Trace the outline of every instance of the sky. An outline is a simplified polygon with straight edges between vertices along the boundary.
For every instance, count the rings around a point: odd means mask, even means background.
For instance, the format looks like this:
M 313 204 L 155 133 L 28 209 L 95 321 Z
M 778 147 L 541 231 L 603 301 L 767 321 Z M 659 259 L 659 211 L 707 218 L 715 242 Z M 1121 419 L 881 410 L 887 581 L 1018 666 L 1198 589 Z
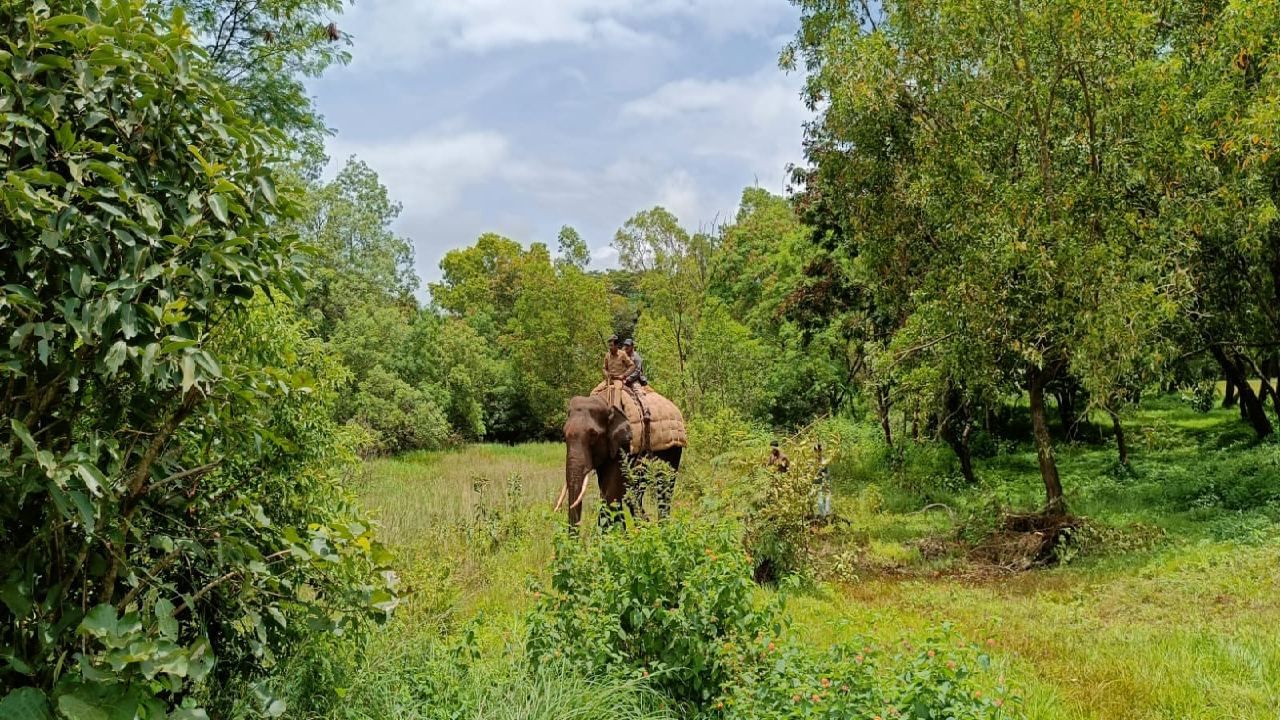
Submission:
M 354 39 L 352 63 L 330 69 L 308 87 L 335 136 L 329 140 L 330 174 L 353 153 L 371 166 L 404 208 L 395 228 L 414 242 L 416 270 L 426 283 L 438 279 L 440 258 L 450 249 L 471 245 L 483 232 L 497 232 L 526 244 L 545 241 L 554 251 L 560 226 L 573 225 L 592 248 L 594 269 L 617 263 L 610 243 L 615 232 L 633 213 L 662 204 L 689 229 L 709 228 L 732 217 L 743 187 L 757 185 L 781 194 L 788 164 L 801 161 L 802 124 L 809 116 L 799 96 L 802 77 L 777 69 L 777 55 L 798 26 L 798 11 L 785 0 L 356 0 L 339 22 Z

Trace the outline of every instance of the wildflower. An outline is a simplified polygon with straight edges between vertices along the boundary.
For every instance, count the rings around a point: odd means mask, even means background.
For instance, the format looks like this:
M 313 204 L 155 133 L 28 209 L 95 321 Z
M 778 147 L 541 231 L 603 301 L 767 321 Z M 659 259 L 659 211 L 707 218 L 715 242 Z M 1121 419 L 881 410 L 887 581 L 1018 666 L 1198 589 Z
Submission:
M 795 694 L 792 699 L 794 704 L 795 703 L 799 703 L 801 701 L 802 697 L 800 694 Z
M 974 690 L 974 695 L 975 699 L 981 699 L 983 693 L 979 690 Z
M 986 642 L 988 646 L 994 647 L 996 644 L 996 642 L 994 638 L 988 638 Z
M 956 663 L 953 661 L 948 661 L 947 664 L 947 668 L 951 670 L 957 669 L 956 668 Z
M 1002 707 L 1004 703 L 1003 699 L 997 698 L 993 701 L 994 706 L 997 707 Z
M 936 654 L 934 650 L 930 650 L 926 653 L 928 657 L 933 658 Z
M 864 656 L 860 654 L 855 656 L 855 662 L 859 664 L 862 664 L 864 660 Z
M 829 688 L 831 685 L 831 681 L 827 678 L 823 677 L 825 678 L 821 678 L 821 685 L 825 688 Z

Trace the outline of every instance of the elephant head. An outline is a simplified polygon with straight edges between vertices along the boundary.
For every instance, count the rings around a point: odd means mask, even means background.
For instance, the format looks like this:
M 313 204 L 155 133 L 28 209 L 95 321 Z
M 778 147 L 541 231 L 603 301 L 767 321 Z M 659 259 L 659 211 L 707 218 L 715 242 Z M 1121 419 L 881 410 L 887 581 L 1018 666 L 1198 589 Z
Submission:
M 621 464 L 624 453 L 630 448 L 631 438 L 630 424 L 624 412 L 611 406 L 599 397 L 574 397 L 569 403 L 567 420 L 564 429 L 566 446 L 565 487 L 556 508 L 567 498 L 572 500 L 567 512 L 571 526 L 577 526 L 581 518 L 581 503 L 585 490 L 585 477 L 593 468 L 597 473 L 602 497 L 606 503 L 614 504 L 622 501 L 625 491 Z

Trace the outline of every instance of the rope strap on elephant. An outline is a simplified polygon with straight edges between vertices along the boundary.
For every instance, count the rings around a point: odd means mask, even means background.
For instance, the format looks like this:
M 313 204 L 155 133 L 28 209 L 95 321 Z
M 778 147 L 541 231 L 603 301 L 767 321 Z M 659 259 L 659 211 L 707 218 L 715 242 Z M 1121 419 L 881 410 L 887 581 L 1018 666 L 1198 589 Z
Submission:
M 605 401 L 615 406 L 621 405 L 631 425 L 632 431 L 631 453 L 654 452 L 665 450 L 672 447 L 687 447 L 687 437 L 683 417 L 679 409 L 671 401 L 647 386 L 633 386 L 629 388 L 620 383 L 615 383 L 611 386 L 603 382 L 592 391 L 592 395 L 604 397 Z M 646 423 L 645 410 L 649 411 Z

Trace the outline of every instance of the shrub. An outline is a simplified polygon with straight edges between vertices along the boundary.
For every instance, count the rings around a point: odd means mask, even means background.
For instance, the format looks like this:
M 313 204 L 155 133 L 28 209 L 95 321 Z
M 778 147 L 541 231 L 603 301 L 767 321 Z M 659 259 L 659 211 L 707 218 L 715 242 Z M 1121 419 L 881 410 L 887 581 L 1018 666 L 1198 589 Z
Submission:
M 534 664 L 561 660 L 585 675 L 627 678 L 648 677 L 655 689 L 678 702 L 706 708 L 735 679 L 734 664 L 758 638 L 777 633 L 776 614 L 772 609 L 758 610 L 753 603 L 748 561 L 732 525 L 696 525 L 673 519 L 664 523 L 643 526 L 626 534 L 610 535 L 588 548 L 565 536 L 559 538 L 550 589 L 544 590 L 530 618 L 529 654 Z
M 379 571 L 387 558 L 349 503 L 334 467 L 344 454 L 328 420 L 333 388 L 315 382 L 313 370 L 329 370 L 286 303 L 265 303 L 263 296 L 286 297 L 300 285 L 299 245 L 277 229 L 294 212 L 287 193 L 277 193 L 273 159 L 282 139 L 245 118 L 209 69 L 180 15 L 167 22 L 150 13 L 158 4 L 119 0 L 63 0 L 55 17 L 46 3 L 0 3 L 0 27 L 6 28 L 0 78 L 7 82 L 0 134 L 9 151 L 0 156 L 0 329 L 0 380 L 6 387 L 0 410 L 0 682 L 6 716 L 20 705 L 37 718 L 56 710 L 69 717 L 199 717 L 196 704 L 228 679 L 268 673 L 298 635 L 348 631 L 365 612 L 381 616 L 395 601 Z
M 820 652 L 787 638 L 778 604 L 759 608 L 753 603 L 747 563 L 731 525 L 701 526 L 675 521 L 642 527 L 627 536 L 607 536 L 590 548 L 562 538 L 558 544 L 551 589 L 543 592 L 530 616 L 527 646 L 534 667 L 558 662 L 587 678 L 646 679 L 654 689 L 679 704 L 684 717 L 763 718 L 823 718 L 870 717 L 991 719 L 1006 717 L 1007 689 L 1000 687 L 988 695 L 979 675 L 990 663 L 976 646 L 962 642 L 945 628 L 917 649 L 908 645 L 889 653 L 869 643 L 844 643 Z
M 979 672 L 989 669 L 990 659 L 974 645 L 959 640 L 945 629 L 918 647 L 907 644 L 889 652 L 870 642 L 839 643 L 825 652 L 809 652 L 791 643 L 764 649 L 768 662 L 755 665 L 751 672 L 745 673 L 715 706 L 726 719 L 778 720 L 793 718 L 896 718 L 902 720 L 944 718 L 972 720 L 1016 717 L 1016 698 L 1003 686 L 988 694 L 977 682 Z

